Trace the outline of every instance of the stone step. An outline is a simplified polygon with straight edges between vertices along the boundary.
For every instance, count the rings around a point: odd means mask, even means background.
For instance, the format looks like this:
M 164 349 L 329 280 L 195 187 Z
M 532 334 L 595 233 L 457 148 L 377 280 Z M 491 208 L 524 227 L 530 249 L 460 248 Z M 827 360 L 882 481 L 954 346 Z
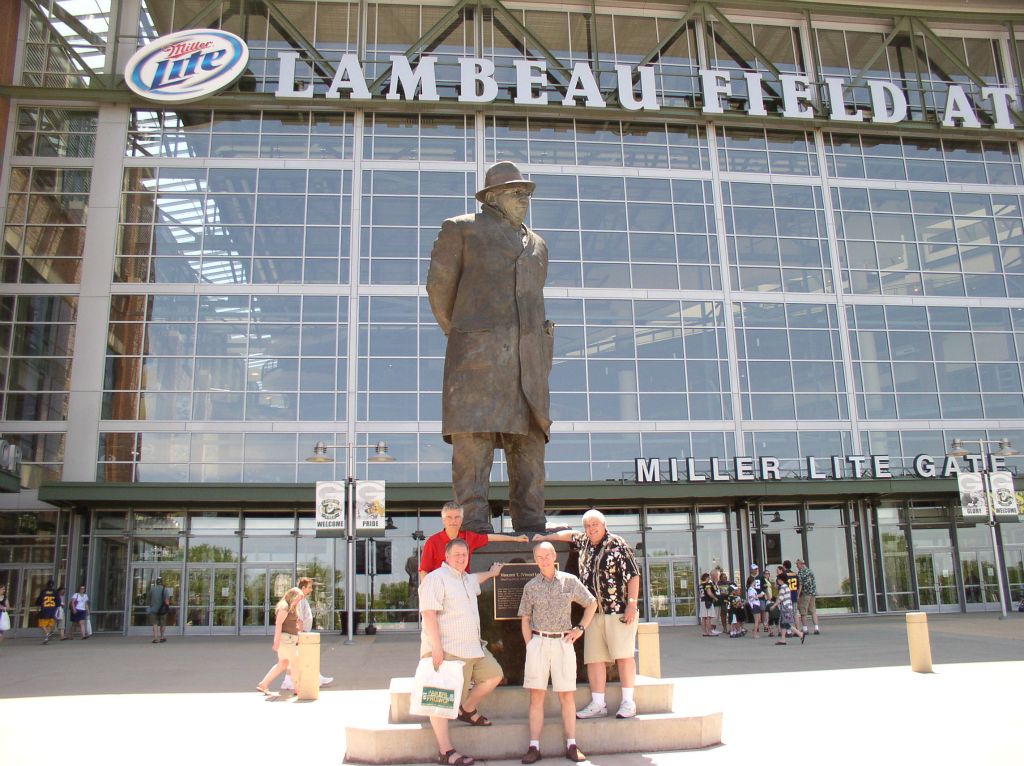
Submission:
M 529 691 L 519 686 L 500 686 L 486 698 L 480 706 L 481 712 L 490 719 L 522 719 L 527 715 Z M 668 713 L 672 711 L 674 685 L 671 681 L 637 675 L 634 698 L 639 713 L 644 714 Z M 413 677 L 393 678 L 389 688 L 391 701 L 389 722 L 394 723 L 418 723 L 424 720 L 421 716 L 412 716 L 409 712 L 410 695 L 413 682 Z M 609 683 L 606 689 L 607 706 L 613 717 L 621 701 L 621 686 L 617 683 Z M 545 698 L 545 717 L 557 717 L 560 710 L 557 696 L 551 691 Z M 576 706 L 579 710 L 590 701 L 589 685 L 579 684 L 575 693 Z
M 673 713 L 647 713 L 623 721 L 612 717 L 577 721 L 576 738 L 580 748 L 587 756 L 613 753 L 678 751 L 704 748 L 721 744 L 722 712 L 700 715 Z M 371 764 L 436 763 L 438 754 L 435 739 L 426 718 L 419 723 L 381 724 L 346 727 L 346 762 Z M 492 727 L 475 727 L 456 721 L 450 723 L 450 733 L 453 746 L 462 753 L 478 759 L 519 759 L 525 752 L 529 742 L 528 725 L 524 719 L 514 720 L 495 720 Z M 565 747 L 560 718 L 548 715 L 540 740 L 542 754 L 547 758 L 563 758 Z

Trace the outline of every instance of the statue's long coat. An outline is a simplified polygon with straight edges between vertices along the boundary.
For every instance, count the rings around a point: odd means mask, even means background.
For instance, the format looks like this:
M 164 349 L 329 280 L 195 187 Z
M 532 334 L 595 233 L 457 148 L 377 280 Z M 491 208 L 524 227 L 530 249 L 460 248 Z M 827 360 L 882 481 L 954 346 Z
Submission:
M 487 205 L 482 212 L 445 220 L 433 247 L 426 288 L 434 316 L 447 338 L 442 400 L 442 433 L 447 442 L 453 433 L 527 433 L 531 417 L 549 438 L 551 425 L 549 383 L 553 350 L 553 325 L 546 325 L 543 292 L 548 263 L 547 246 L 541 237 L 525 227 L 518 229 Z

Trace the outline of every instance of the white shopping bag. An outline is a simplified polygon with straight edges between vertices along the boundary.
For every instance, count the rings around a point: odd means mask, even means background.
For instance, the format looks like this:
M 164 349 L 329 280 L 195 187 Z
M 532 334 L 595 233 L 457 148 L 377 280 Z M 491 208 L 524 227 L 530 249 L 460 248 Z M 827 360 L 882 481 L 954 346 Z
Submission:
M 438 670 L 434 670 L 432 658 L 428 657 L 420 660 L 415 674 L 410 703 L 410 713 L 414 715 L 431 716 L 454 719 L 458 716 L 463 686 L 463 661 L 444 660 Z

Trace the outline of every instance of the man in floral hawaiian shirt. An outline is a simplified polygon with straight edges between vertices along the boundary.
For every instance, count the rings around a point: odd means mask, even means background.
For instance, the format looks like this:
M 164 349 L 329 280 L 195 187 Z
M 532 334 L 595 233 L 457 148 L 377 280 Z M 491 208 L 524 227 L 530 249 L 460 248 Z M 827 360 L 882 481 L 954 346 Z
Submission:
M 593 508 L 583 515 L 584 532 L 563 531 L 533 537 L 534 542 L 568 540 L 579 553 L 579 578 L 598 599 L 598 611 L 585 638 L 584 657 L 593 700 L 576 714 L 581 719 L 608 716 L 605 693 L 607 679 L 606 662 L 616 661 L 622 689 L 622 700 L 616 718 L 632 718 L 637 714 L 634 696 L 636 669 L 635 648 L 638 625 L 638 603 L 640 583 L 640 570 L 632 550 L 623 538 L 608 532 L 604 514 Z
M 801 627 L 805 632 L 809 632 L 810 623 L 814 625 L 814 635 L 820 635 L 816 605 L 816 581 L 813 573 L 804 560 L 798 559 L 796 563 L 798 570 L 797 576 L 799 585 L 797 602 Z M 814 623 L 807 622 L 809 615 Z

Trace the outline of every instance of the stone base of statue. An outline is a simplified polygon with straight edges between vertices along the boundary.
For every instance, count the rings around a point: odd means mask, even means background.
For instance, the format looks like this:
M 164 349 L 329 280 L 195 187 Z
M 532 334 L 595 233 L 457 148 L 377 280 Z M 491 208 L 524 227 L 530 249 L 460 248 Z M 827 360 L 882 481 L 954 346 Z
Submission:
M 630 720 L 617 720 L 613 714 L 622 700 L 619 684 L 609 684 L 606 689 L 608 706 L 612 712 L 609 717 L 577 721 L 577 741 L 588 756 L 633 752 L 640 753 L 673 752 L 711 747 L 721 743 L 723 713 L 709 711 L 697 700 L 686 702 L 687 710 L 674 711 L 675 682 L 637 675 L 634 699 L 639 713 Z M 436 744 L 428 718 L 409 715 L 410 694 L 413 684 L 413 678 L 394 678 L 390 687 L 390 703 L 373 712 L 377 722 L 346 727 L 346 763 L 393 764 L 424 762 L 424 755 L 436 752 Z M 449 729 L 453 747 L 478 759 L 518 759 L 523 753 L 529 738 L 527 718 L 529 691 L 520 687 L 497 688 L 480 704 L 480 711 L 494 722 L 491 727 L 474 727 L 458 721 L 451 721 Z M 541 751 L 549 758 L 560 756 L 565 746 L 560 723 L 557 695 L 550 693 L 545 697 L 545 724 L 540 740 Z M 590 688 L 581 684 L 574 695 L 577 710 L 590 700 Z
M 481 702 L 480 711 L 494 722 L 491 727 L 477 727 L 453 720 L 449 726 L 453 747 L 478 759 L 517 759 L 523 754 L 529 735 L 527 716 L 530 691 L 521 687 L 525 655 L 517 594 L 536 571 L 530 543 L 493 543 L 473 553 L 471 571 L 484 572 L 496 560 L 507 564 L 501 576 L 486 583 L 480 596 L 481 633 L 505 674 L 506 682 Z M 635 752 L 671 752 L 711 747 L 721 743 L 722 713 L 707 710 L 698 700 L 685 702 L 687 710 L 674 709 L 675 682 L 647 675 L 637 675 L 634 699 L 639 713 L 631 720 L 618 720 L 613 716 L 621 701 L 621 687 L 610 679 L 606 691 L 610 717 L 577 721 L 577 741 L 587 755 Z M 346 727 L 346 762 L 372 764 L 416 763 L 437 748 L 428 718 L 409 714 L 413 678 L 392 678 L 388 703 L 373 711 L 376 722 Z M 551 757 L 564 751 L 557 695 L 550 693 L 545 697 L 545 723 L 541 738 L 541 751 Z M 657 625 L 641 625 L 639 670 L 653 674 L 661 673 Z M 591 700 L 582 658 L 583 641 L 576 642 L 579 681 L 575 696 L 577 710 Z M 577 559 L 567 543 L 555 543 L 559 568 L 577 575 Z M 578 622 L 583 610 L 577 607 L 572 619 Z

